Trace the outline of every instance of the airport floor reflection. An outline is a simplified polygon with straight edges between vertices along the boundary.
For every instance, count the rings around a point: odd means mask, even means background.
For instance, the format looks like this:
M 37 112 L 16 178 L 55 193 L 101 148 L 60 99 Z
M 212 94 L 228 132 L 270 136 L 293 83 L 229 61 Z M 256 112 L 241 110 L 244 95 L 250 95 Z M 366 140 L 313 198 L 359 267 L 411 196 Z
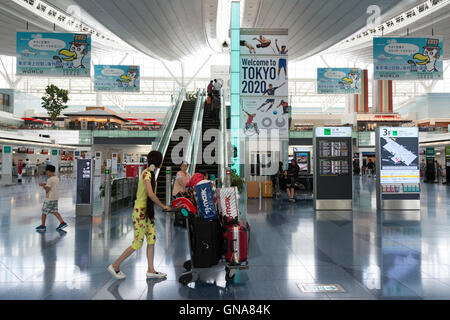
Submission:
M 168 273 L 168 280 L 146 280 L 146 262 L 145 249 L 129 258 L 122 267 L 128 278 L 120 281 L 113 280 L 106 268 L 132 242 L 131 208 L 106 218 L 102 216 L 76 218 L 74 210 L 74 180 L 61 178 L 60 210 L 69 226 L 64 232 L 56 232 L 57 220 L 49 216 L 46 234 L 37 233 L 34 229 L 40 222 L 40 212 L 44 194 L 35 179 L 18 186 L 0 188 L 0 299 L 241 299 L 450 299 L 450 188 L 436 184 L 422 184 L 421 212 L 377 212 L 375 206 L 375 178 L 355 178 L 355 199 L 353 212 L 314 212 L 311 201 L 298 201 L 292 205 L 286 198 L 279 200 L 249 200 L 247 217 L 251 226 L 250 270 L 238 271 L 234 279 L 226 281 L 223 265 L 201 270 L 199 281 L 188 286 L 181 285 L 177 280 L 183 270 L 183 262 L 189 257 L 185 230 L 173 227 L 171 218 L 158 211 L 156 222 L 157 238 L 155 260 L 156 269 Z M 303 293 L 297 284 L 339 284 L 345 289 L 345 293 Z

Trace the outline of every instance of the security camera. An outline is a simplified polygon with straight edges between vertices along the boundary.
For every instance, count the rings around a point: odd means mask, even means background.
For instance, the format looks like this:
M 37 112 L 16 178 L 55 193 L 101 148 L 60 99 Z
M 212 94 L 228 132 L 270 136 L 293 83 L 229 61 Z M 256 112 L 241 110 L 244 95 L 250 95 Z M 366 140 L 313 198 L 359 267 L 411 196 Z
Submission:
M 228 48 L 229 46 L 227 42 L 228 41 L 224 41 L 222 45 L 223 48 Z

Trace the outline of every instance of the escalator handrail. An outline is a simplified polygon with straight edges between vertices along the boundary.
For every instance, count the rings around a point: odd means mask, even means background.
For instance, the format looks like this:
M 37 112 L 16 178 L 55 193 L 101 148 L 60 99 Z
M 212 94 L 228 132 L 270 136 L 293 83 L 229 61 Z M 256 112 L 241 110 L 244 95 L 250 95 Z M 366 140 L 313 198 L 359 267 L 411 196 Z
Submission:
M 169 111 L 165 118 L 165 122 L 158 141 L 155 150 L 160 151 L 164 158 L 174 129 L 181 109 L 183 103 L 186 97 L 186 92 L 184 88 L 181 88 L 172 108 Z M 156 170 L 155 179 L 158 179 L 160 169 Z
M 185 158 L 189 165 L 188 173 L 192 176 L 195 172 L 196 167 L 197 163 L 197 155 L 199 151 L 199 148 L 202 137 L 202 125 L 204 110 L 205 94 L 204 89 L 199 89 L 193 118 L 190 131 L 190 142 L 189 142 Z
M 226 185 L 225 179 L 226 181 L 226 169 L 228 165 L 228 154 L 227 131 L 227 121 L 226 116 L 225 97 L 222 90 L 221 97 L 220 122 L 219 153 L 219 181 L 222 187 Z

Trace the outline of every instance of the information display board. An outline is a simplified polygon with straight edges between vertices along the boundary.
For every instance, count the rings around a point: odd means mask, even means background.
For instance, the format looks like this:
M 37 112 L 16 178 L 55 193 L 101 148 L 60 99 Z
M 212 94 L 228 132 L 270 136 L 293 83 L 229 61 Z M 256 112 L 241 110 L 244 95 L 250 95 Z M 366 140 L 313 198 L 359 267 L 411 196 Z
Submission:
M 361 94 L 361 70 L 353 68 L 317 68 L 317 94 Z
M 301 173 L 302 172 L 308 173 L 311 171 L 310 168 L 310 162 L 311 156 L 309 151 L 296 151 L 294 147 L 294 157 L 296 160 L 298 164 Z
M 77 159 L 77 166 L 76 203 L 78 205 L 92 205 L 92 192 L 93 174 L 93 170 L 92 159 Z
M 390 37 L 373 38 L 374 80 L 443 80 L 443 75 L 444 71 L 443 67 L 444 47 L 442 37 L 433 37 L 431 38 L 388 38 Z
M 377 155 L 376 159 L 377 179 L 377 191 L 379 208 L 384 209 L 401 209 L 416 208 L 420 209 L 420 202 L 408 204 L 409 201 L 414 200 L 420 201 L 420 179 L 419 156 L 419 132 L 417 127 L 399 127 L 395 128 L 381 127 L 377 129 Z
M 16 70 L 16 75 L 24 76 L 85 77 L 90 77 L 91 55 L 91 34 L 55 33 L 27 32 L 17 32 L 16 57 L 17 55 Z
M 353 189 L 352 166 L 352 127 L 316 127 L 314 131 L 314 206 L 315 210 L 352 210 Z

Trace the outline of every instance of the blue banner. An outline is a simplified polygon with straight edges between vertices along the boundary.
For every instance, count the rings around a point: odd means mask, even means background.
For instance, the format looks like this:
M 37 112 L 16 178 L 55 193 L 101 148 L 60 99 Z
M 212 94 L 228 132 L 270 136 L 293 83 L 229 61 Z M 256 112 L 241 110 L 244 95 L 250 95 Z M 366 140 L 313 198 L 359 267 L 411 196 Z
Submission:
M 17 32 L 16 57 L 17 55 L 16 74 L 24 76 L 86 77 L 90 77 L 91 51 L 91 38 L 90 34 L 54 33 L 24 32 Z
M 361 70 L 352 68 L 317 68 L 317 94 L 361 94 Z
M 94 65 L 94 91 L 123 92 L 140 92 L 140 70 L 139 66 L 111 65 Z
M 213 191 L 210 183 L 203 183 L 194 187 L 196 192 L 197 200 L 197 205 L 199 210 L 202 215 L 204 220 L 208 221 L 218 219 L 214 201 L 214 191 Z
M 373 38 L 374 79 L 379 80 L 443 80 L 443 41 L 441 37 L 421 38 L 383 38 Z

